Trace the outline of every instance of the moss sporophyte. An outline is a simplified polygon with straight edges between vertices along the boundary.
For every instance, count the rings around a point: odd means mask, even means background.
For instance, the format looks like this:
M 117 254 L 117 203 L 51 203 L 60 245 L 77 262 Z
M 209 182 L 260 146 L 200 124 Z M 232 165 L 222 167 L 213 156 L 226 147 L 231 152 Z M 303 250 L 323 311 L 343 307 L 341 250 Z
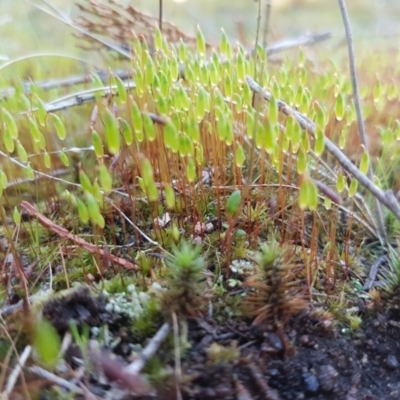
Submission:
M 280 369 L 271 370 L 270 360 L 285 363 L 296 352 L 300 367 L 326 384 L 320 374 L 301 363 L 307 353 L 327 343 L 317 335 L 333 333 L 348 341 L 370 329 L 379 336 L 384 334 L 370 320 L 378 310 L 396 324 L 399 277 L 399 149 L 398 90 L 393 83 L 400 75 L 392 54 L 360 55 L 362 78 L 358 83 L 367 140 L 359 139 L 360 115 L 353 93 L 354 79 L 321 43 L 320 52 L 295 44 L 294 49 L 275 59 L 273 53 L 287 49 L 282 42 L 263 45 L 261 10 L 256 41 L 250 45 L 233 45 L 224 30 L 212 46 L 199 28 L 191 37 L 161 18 L 151 17 L 132 6 L 91 1 L 78 7 L 83 18 L 69 25 L 86 34 L 78 42 L 87 48 L 85 60 L 92 63 L 89 50 L 108 45 L 103 64 L 109 66 L 84 75 L 75 60 L 49 61 L 50 77 L 36 58 L 10 62 L 14 75 L 3 74 L 0 110 L 0 238 L 2 325 L 0 350 L 7 367 L 0 381 L 8 397 L 12 390 L 22 393 L 38 384 L 29 374 L 16 384 L 12 377 L 26 370 L 51 382 L 51 394 L 67 391 L 85 396 L 86 390 L 101 390 L 101 397 L 114 380 L 125 390 L 146 395 L 170 396 L 173 390 L 179 398 L 228 397 L 252 380 L 271 398 L 275 389 L 288 398 Z M 301 36 L 301 43 L 314 44 L 328 35 Z M 221 386 L 214 385 L 208 370 L 223 377 Z M 65 379 L 65 365 L 74 372 L 77 382 Z M 300 376 L 296 388 L 305 393 L 306 378 Z M 32 80 L 15 82 L 28 71 Z M 212 386 L 213 393 L 203 391 L 204 382 Z M 330 391 L 341 396 L 339 384 Z M 328 358 L 340 369 L 336 356 Z M 103 371 L 105 377 L 96 375 L 96 368 Z M 49 299 L 39 300 L 43 291 Z

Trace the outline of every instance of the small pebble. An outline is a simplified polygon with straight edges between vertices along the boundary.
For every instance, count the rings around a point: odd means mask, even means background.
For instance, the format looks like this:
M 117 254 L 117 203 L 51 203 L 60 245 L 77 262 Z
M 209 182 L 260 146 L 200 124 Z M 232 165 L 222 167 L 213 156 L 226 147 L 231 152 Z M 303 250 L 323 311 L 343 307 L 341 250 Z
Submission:
M 306 392 L 309 393 L 317 393 L 319 390 L 320 386 L 317 378 L 313 373 L 308 372 L 304 373 L 303 373 L 302 377 L 304 382 Z
M 279 351 L 282 351 L 283 349 L 283 344 L 280 338 L 276 334 L 272 333 L 268 332 L 270 333 L 267 333 L 267 337 L 269 340 L 269 341 L 274 348 Z
M 337 384 L 338 379 L 339 375 L 338 371 L 332 366 L 330 365 L 323 365 L 319 367 L 317 377 L 322 390 L 326 392 L 330 392 L 334 391 Z
M 309 336 L 307 335 L 302 335 L 300 338 L 300 343 L 304 346 L 308 344 L 309 342 Z
M 386 360 L 386 363 L 389 368 L 395 370 L 393 369 L 397 369 L 399 365 L 399 363 L 395 355 L 389 355 Z
M 206 226 L 205 224 L 201 222 L 197 222 L 195 226 L 194 227 L 194 231 L 196 235 L 200 235 L 204 233 L 205 231 Z
M 280 373 L 278 369 L 274 368 L 270 370 L 269 369 L 268 375 L 271 377 L 276 377 L 280 375 Z

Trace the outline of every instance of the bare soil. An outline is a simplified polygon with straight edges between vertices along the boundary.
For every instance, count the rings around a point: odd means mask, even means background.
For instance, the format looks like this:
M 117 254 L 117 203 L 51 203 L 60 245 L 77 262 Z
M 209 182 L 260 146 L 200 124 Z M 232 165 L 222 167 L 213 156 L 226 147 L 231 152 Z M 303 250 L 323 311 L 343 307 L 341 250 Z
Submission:
M 359 330 L 351 334 L 339 329 L 327 328 L 309 313 L 305 312 L 291 320 L 283 329 L 276 331 L 267 326 L 255 327 L 246 318 L 229 320 L 219 323 L 212 319 L 196 318 L 189 320 L 188 349 L 182 356 L 181 370 L 182 378 L 179 391 L 183 399 L 255 400 L 260 399 L 275 400 L 279 399 L 292 400 L 310 399 L 317 400 L 339 399 L 354 400 L 400 399 L 400 343 L 398 339 L 400 324 L 399 314 L 386 314 L 363 315 L 363 322 Z M 123 364 L 130 361 L 131 346 L 137 344 L 145 346 L 147 339 L 139 344 L 126 318 L 108 313 L 105 309 L 105 301 L 101 297 L 94 299 L 85 291 L 73 297 L 54 300 L 45 307 L 44 313 L 62 334 L 67 328 L 66 321 L 71 317 L 81 324 L 86 323 L 93 327 L 107 323 L 114 338 L 119 337 L 119 344 L 112 350 L 120 363 L 113 366 L 117 369 L 122 368 Z M 167 340 L 156 354 L 165 371 L 171 371 L 163 380 L 150 383 L 155 390 L 144 394 L 134 394 L 126 388 L 127 383 L 116 374 L 104 373 L 101 380 L 95 367 L 87 381 L 87 387 L 100 398 L 139 399 L 177 399 L 175 380 L 176 367 L 173 354 L 173 340 Z M 222 356 L 210 356 L 210 347 L 214 342 L 222 346 L 215 349 L 230 349 L 240 355 L 231 359 L 224 362 Z M 72 367 L 78 353 L 76 348 L 70 348 L 65 357 Z M 49 399 L 48 395 L 43 394 L 41 399 Z

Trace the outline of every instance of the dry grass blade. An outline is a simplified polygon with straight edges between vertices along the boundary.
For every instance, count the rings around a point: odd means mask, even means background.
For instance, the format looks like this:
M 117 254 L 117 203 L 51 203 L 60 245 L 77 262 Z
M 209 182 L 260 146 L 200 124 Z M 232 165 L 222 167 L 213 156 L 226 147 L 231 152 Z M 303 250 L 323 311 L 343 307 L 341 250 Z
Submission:
M 8 399 L 10 394 L 11 394 L 15 386 L 16 381 L 22 370 L 25 364 L 31 353 L 32 347 L 28 345 L 29 346 L 26 346 L 23 352 L 20 356 L 17 364 L 9 376 L 6 387 L 2 394 L 2 395 L 6 399 Z

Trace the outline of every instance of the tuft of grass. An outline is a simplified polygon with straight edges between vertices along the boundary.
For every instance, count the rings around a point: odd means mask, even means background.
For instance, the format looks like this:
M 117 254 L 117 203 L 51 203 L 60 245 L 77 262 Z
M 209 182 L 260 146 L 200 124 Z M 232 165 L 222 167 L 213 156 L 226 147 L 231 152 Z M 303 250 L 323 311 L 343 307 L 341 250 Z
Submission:
M 261 244 L 259 251 L 253 257 L 258 267 L 258 272 L 247 279 L 244 284 L 253 290 L 248 293 L 245 303 L 255 317 L 253 324 L 260 324 L 271 323 L 276 327 L 280 327 L 282 323 L 287 322 L 290 317 L 299 313 L 306 308 L 307 304 L 304 296 L 304 290 L 301 285 L 300 281 L 295 278 L 294 272 L 296 267 L 290 254 L 290 247 L 280 247 L 277 242 L 270 242 Z
M 382 283 L 382 290 L 381 297 L 384 301 L 388 309 L 397 311 L 400 310 L 400 256 L 399 252 L 400 244 L 399 242 L 396 247 L 390 245 L 389 252 L 389 261 L 387 269 L 382 269 L 380 276 Z
M 202 273 L 206 265 L 205 261 L 201 253 L 202 249 L 186 242 L 182 242 L 179 247 L 174 248 L 172 255 L 167 257 L 165 261 L 167 266 L 166 285 L 168 289 L 163 295 L 163 309 L 170 313 L 174 312 L 180 317 L 198 316 L 204 308 L 207 303 L 207 285 Z

